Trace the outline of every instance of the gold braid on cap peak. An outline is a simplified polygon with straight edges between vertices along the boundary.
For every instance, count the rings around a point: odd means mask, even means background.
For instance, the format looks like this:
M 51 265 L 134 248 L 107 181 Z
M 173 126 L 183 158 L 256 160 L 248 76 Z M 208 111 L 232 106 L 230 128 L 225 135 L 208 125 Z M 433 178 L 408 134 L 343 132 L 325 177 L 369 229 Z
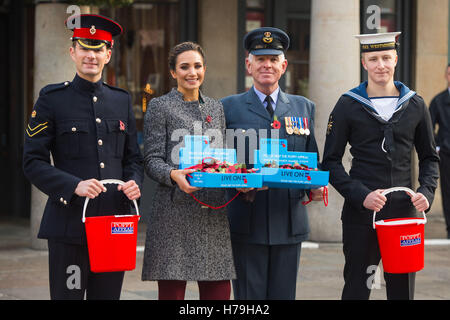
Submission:
M 77 39 L 77 42 L 83 47 L 90 49 L 98 49 L 102 48 L 102 47 L 107 44 L 104 42 L 99 43 L 101 44 L 95 45 L 90 45 L 84 42 L 80 39 Z

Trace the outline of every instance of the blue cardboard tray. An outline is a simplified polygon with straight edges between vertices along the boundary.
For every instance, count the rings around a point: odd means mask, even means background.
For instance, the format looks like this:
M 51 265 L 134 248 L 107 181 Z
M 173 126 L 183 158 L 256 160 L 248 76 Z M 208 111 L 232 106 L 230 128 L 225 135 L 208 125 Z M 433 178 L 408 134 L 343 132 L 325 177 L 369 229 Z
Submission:
M 274 188 L 282 188 L 305 189 L 316 189 L 328 185 L 329 175 L 329 171 L 320 171 L 298 170 L 292 169 L 270 168 L 262 168 L 261 172 L 263 176 L 263 185 Z
M 213 173 L 199 172 L 195 172 L 191 174 L 192 178 L 188 177 L 187 179 L 191 186 L 199 187 L 204 188 L 262 188 L 262 175 L 259 173 L 232 173 Z
M 296 152 L 287 150 L 287 141 L 280 138 L 280 144 L 286 147 L 280 148 L 273 153 L 273 149 L 265 149 L 255 150 L 254 157 L 256 161 L 255 167 L 261 169 L 261 173 L 263 177 L 263 185 L 274 188 L 286 188 L 309 189 L 313 189 L 328 185 L 329 177 L 329 172 L 325 171 L 287 169 L 264 167 L 264 164 L 274 161 L 280 166 L 286 164 L 293 164 L 297 163 L 305 165 L 311 168 L 317 168 L 317 154 L 309 152 Z M 263 147 L 269 139 L 261 139 L 260 144 Z M 276 139 L 272 139 L 271 144 L 276 146 Z
M 208 143 L 209 138 L 205 136 L 185 136 L 185 146 L 179 150 L 180 160 L 179 168 L 182 169 L 188 168 L 200 163 L 204 158 L 211 157 L 232 164 L 236 163 L 236 151 L 233 149 L 218 149 L 210 148 Z M 262 187 L 262 177 L 261 173 L 218 173 L 194 172 L 187 179 L 191 186 L 206 188 L 258 188 Z

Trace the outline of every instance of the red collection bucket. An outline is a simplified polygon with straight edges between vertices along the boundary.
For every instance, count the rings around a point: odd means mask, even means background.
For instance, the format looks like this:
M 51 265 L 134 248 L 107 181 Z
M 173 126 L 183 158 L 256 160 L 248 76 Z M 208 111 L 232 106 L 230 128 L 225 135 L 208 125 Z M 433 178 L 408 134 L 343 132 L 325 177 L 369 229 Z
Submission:
M 391 219 L 375 221 L 376 211 L 373 214 L 373 228 L 376 229 L 383 266 L 384 271 L 388 273 L 408 273 L 420 271 L 424 266 L 424 226 L 427 221 L 425 213 L 422 212 L 424 218 L 405 218 Z M 414 195 L 415 193 L 408 188 L 402 187 L 385 189 L 381 194 L 385 195 L 392 192 L 399 191 L 404 191 Z
M 136 201 L 133 200 L 136 210 L 136 215 L 116 215 L 106 216 L 84 217 L 89 199 L 86 197 L 83 209 L 83 214 L 82 221 L 85 225 L 90 264 L 90 268 L 92 272 L 108 272 L 125 271 L 134 270 L 136 263 L 136 256 L 137 236 L 139 216 L 139 210 Z M 111 179 L 99 181 L 104 184 L 117 184 L 124 185 L 123 181 Z

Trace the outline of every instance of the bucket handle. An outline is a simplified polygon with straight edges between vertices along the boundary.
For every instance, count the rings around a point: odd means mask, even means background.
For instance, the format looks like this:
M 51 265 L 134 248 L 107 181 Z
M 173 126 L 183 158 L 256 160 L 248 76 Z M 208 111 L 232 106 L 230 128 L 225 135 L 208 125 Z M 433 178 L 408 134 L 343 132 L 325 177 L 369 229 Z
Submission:
M 126 183 L 122 181 L 117 179 L 103 179 L 105 180 L 101 180 L 100 183 L 105 184 L 114 184 L 123 185 Z M 90 199 L 87 197 L 86 196 L 83 209 L 82 221 L 84 224 L 86 219 L 85 216 L 87 205 Z M 135 206 L 136 210 L 136 215 L 139 216 L 139 209 L 136 200 L 132 200 Z
M 412 190 L 406 187 L 395 187 L 391 188 L 384 190 L 381 194 L 385 196 L 386 195 L 392 192 L 401 191 L 407 192 L 414 196 L 415 194 L 416 193 Z M 375 229 L 375 219 L 376 211 L 374 211 L 373 214 L 373 229 Z M 424 219 L 424 223 L 428 222 L 427 221 L 426 215 L 424 211 L 422 211 L 422 212 Z

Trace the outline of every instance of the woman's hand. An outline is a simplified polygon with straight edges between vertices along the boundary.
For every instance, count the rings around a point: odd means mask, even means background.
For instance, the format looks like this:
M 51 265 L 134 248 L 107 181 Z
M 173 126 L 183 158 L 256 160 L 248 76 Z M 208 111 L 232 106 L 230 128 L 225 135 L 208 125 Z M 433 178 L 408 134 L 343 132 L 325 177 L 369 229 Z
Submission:
M 170 175 L 171 179 L 175 182 L 182 191 L 188 194 L 190 194 L 201 189 L 201 188 L 194 187 L 189 184 L 186 178 L 186 175 L 190 174 L 196 171 L 195 169 L 181 169 L 179 170 L 171 170 Z

